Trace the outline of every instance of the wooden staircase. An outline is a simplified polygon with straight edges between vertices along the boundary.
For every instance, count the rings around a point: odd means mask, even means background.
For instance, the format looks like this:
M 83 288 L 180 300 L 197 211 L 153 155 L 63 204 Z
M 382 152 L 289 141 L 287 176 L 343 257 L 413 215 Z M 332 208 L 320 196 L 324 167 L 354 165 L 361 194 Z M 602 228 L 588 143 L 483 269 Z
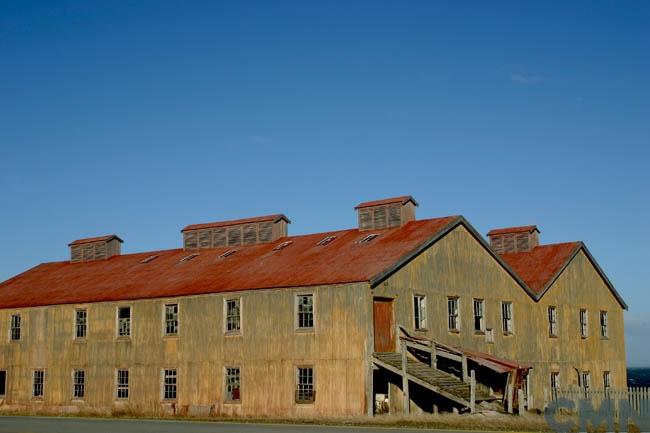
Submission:
M 425 363 L 412 358 L 406 357 L 407 361 L 405 370 L 408 380 L 425 388 L 474 412 L 474 403 L 486 400 L 494 400 L 494 397 L 475 389 L 473 397 L 471 383 L 463 382 L 460 378 L 448 373 L 430 366 Z M 373 361 L 378 367 L 382 367 L 399 375 L 403 375 L 404 370 L 402 361 L 403 357 L 402 353 L 389 352 L 387 353 L 373 353 Z

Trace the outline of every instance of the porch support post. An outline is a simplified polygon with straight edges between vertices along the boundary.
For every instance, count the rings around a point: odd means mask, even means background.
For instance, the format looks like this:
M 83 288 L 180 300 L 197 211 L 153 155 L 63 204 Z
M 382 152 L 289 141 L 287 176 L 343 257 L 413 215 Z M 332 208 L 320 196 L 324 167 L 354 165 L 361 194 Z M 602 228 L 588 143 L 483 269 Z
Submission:
M 470 412 L 473 413 L 475 412 L 476 396 L 476 386 L 475 371 L 471 369 L 470 378 Z
M 402 387 L 404 396 L 403 401 L 403 411 L 404 415 L 410 415 L 410 403 L 409 384 L 407 372 L 407 351 L 406 342 L 402 341 L 400 344 L 400 348 L 402 365 Z
M 463 354 L 461 359 L 462 367 L 462 380 L 463 382 L 467 382 L 469 378 L 468 373 L 467 355 Z

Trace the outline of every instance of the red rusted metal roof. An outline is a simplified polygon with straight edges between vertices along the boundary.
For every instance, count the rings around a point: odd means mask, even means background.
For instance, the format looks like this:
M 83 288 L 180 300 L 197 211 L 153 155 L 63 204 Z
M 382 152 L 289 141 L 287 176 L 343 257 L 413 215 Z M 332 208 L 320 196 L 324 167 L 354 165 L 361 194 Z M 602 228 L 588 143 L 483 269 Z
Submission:
M 270 221 L 272 222 L 276 222 L 283 219 L 288 223 L 292 222 L 284 215 L 282 214 L 275 214 L 271 215 L 233 220 L 188 225 L 180 231 L 183 232 L 190 230 L 202 229 L 211 228 L 222 227 L 241 224 L 264 222 Z
M 113 239 L 117 239 L 119 242 L 123 242 L 121 238 L 120 239 L 117 235 L 111 234 L 113 235 L 108 235 L 97 237 L 88 238 L 80 239 L 74 241 L 68 244 L 68 246 L 78 245 L 83 244 L 103 241 L 107 242 Z
M 489 236 L 503 234 L 517 233 L 537 231 L 539 232 L 537 226 L 533 225 L 525 226 L 503 228 L 490 230 L 487 235 Z
M 405 195 L 407 196 L 402 196 L 391 198 L 372 201 L 364 202 L 359 204 L 354 208 L 356 209 L 374 206 L 389 204 L 397 203 L 404 204 L 411 201 L 417 206 L 419 205 L 411 195 Z
M 295 287 L 370 281 L 374 276 L 384 272 L 459 221 L 461 217 L 445 217 L 410 222 L 400 227 L 373 231 L 380 235 L 368 243 L 359 243 L 369 232 L 354 229 L 282 238 L 272 243 L 233 247 L 224 247 L 198 251 L 199 255 L 191 260 L 180 261 L 192 253 L 179 249 L 128 254 L 85 263 L 56 262 L 41 264 L 0 284 L 0 308 L 9 308 L 166 297 L 244 290 Z M 327 236 L 337 236 L 332 242 L 322 246 L 316 244 Z M 277 245 L 288 241 L 292 243 L 281 250 L 273 250 Z M 238 249 L 236 253 L 222 258 L 223 253 L 233 249 Z M 159 256 L 146 264 L 141 262 L 152 255 Z
M 462 348 L 458 348 L 458 350 L 466 354 L 468 358 L 479 364 L 491 369 L 499 373 L 503 373 L 518 370 L 529 370 L 533 367 L 507 359 L 498 357 L 497 356 L 482 352 L 474 351 Z
M 537 246 L 528 252 L 505 253 L 500 255 L 505 261 L 524 281 L 537 295 L 541 294 L 551 280 L 555 278 L 559 271 L 565 267 L 569 260 L 582 245 L 580 242 L 563 243 L 552 244 Z

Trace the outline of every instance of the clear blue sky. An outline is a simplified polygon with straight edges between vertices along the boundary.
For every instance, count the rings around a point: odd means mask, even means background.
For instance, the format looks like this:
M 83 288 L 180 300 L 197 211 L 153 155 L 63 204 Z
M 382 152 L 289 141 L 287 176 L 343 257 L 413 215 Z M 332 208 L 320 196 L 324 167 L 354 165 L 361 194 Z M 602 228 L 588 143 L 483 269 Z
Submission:
M 191 223 L 283 212 L 293 220 L 289 232 L 296 234 L 355 226 L 354 204 L 363 200 L 412 193 L 420 202 L 420 218 L 463 213 L 482 233 L 499 226 L 538 224 L 544 242 L 584 240 L 631 307 L 626 316 L 629 363 L 650 366 L 650 232 L 650 149 L 650 2 L 321 2 L 130 2 L 0 1 L 0 218 L 3 246 L 0 250 L 0 281 L 41 262 L 66 259 L 70 239 L 114 232 L 125 238 L 125 252 L 181 246 L 180 227 Z

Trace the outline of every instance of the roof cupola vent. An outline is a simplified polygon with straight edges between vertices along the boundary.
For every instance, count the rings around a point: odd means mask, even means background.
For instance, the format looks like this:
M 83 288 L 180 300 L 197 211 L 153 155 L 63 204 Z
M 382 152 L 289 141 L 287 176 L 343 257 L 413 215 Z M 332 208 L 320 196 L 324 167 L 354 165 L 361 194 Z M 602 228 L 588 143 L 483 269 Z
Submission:
M 70 248 L 70 262 L 75 263 L 106 259 L 121 254 L 121 244 L 123 241 L 115 234 L 91 238 L 79 239 L 67 244 Z
M 525 226 L 496 229 L 492 230 L 487 234 L 490 240 L 490 244 L 494 251 L 499 254 L 519 252 L 527 252 L 539 245 L 539 236 L 540 232 L 534 224 L 529 226 Z
M 419 205 L 411 195 L 360 203 L 355 208 L 358 213 L 358 225 L 360 230 L 366 230 L 381 229 L 401 226 L 410 221 L 415 220 L 415 208 Z

